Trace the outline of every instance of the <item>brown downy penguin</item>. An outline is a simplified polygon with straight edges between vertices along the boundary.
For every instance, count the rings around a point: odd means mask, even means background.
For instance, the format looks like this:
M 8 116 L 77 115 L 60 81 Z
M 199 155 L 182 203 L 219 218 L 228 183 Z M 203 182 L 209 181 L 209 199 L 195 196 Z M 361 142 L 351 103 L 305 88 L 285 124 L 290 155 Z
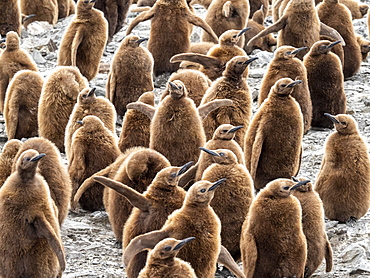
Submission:
M 123 27 L 129 8 L 132 3 L 132 0 L 97 0 L 94 7 L 102 11 L 108 23 L 108 29 L 109 41 L 111 41 L 114 35 Z
M 170 64 L 170 58 L 176 54 L 188 52 L 190 45 L 190 35 L 193 25 L 199 26 L 209 33 L 216 41 L 218 38 L 212 29 L 204 20 L 197 16 L 190 10 L 186 0 L 158 0 L 149 11 L 145 11 L 140 14 L 132 21 L 126 32 L 127 36 L 137 24 L 146 20 L 151 19 L 151 25 L 148 46 L 148 50 L 152 53 L 154 60 L 154 75 L 157 76 L 165 72 L 175 72 L 178 68 L 178 64 Z
M 75 2 L 72 0 L 57 0 L 58 8 L 58 19 L 64 18 L 70 16 L 68 15 L 74 14 L 75 10 Z
M 232 151 L 226 149 L 210 150 L 204 148 L 200 148 L 212 157 L 214 163 L 205 170 L 202 176 L 202 180 L 207 180 L 211 182 L 215 182 L 222 177 L 227 179 L 216 193 L 211 202 L 212 207 L 220 219 L 221 223 L 221 243 L 230 253 L 235 261 L 241 260 L 240 245 L 240 239 L 242 226 L 254 196 L 254 192 L 253 181 L 248 171 L 244 165 L 238 163 L 236 156 Z
M 219 0 L 215 1 L 212 1 L 208 8 L 205 16 L 205 20 L 214 31 L 217 36 L 221 36 L 225 32 L 232 29 L 239 30 L 243 29 L 246 27 L 250 12 L 249 1 L 247 0 Z M 219 42 L 204 32 L 202 32 L 202 36 L 201 40 L 204 42 L 212 42 L 216 43 Z M 241 37 L 237 43 L 238 46 L 244 46 L 244 37 Z
M 364 38 L 360 36 L 356 36 L 357 40 L 357 42 L 359 45 L 361 50 L 362 60 L 363 61 L 365 61 L 367 57 L 369 52 L 370 52 L 370 41 L 365 39 Z
M 14 162 L 15 157 L 17 154 L 22 145 L 21 141 L 16 139 L 12 139 L 8 141 L 7 141 L 3 147 L 0 156 L 0 188 L 1 188 L 5 181 L 10 175 L 12 172 L 12 166 Z
M 360 134 L 355 120 L 350 115 L 341 114 L 334 116 L 326 114 L 334 123 L 336 132 L 329 135 L 325 143 L 325 149 L 320 171 L 318 175 L 315 188 L 323 202 L 325 216 L 332 220 L 336 220 L 352 225 L 367 212 L 370 206 L 370 163 L 367 144 Z
M 269 7 L 271 0 L 250 0 L 250 11 L 249 18 L 251 19 L 257 11 L 261 11 L 263 20 L 266 18 L 269 13 Z
M 202 65 L 200 69 L 203 73 L 207 75 L 211 80 L 214 80 L 221 76 L 226 66 L 226 63 L 232 58 L 236 56 L 246 56 L 246 52 L 241 48 L 236 45 L 240 38 L 248 29 L 248 28 L 241 30 L 229 30 L 225 32 L 220 36 L 219 40 L 219 44 L 215 45 L 208 51 L 207 55 L 205 55 L 194 53 L 184 53 L 176 55 L 171 58 L 172 63 L 183 61 L 188 61 L 198 63 Z
M 331 120 L 323 114 L 327 112 L 334 114 L 346 113 L 346 97 L 344 89 L 344 79 L 340 60 L 337 56 L 329 51 L 340 41 L 334 42 L 323 40 L 315 43 L 311 48 L 309 53 L 304 58 L 304 64 L 307 70 L 308 84 L 312 102 L 312 121 L 311 125 L 314 127 L 321 127 L 332 128 L 333 124 Z
M 196 238 L 191 237 L 181 240 L 177 240 L 173 238 L 168 238 L 161 241 L 155 246 L 153 250 L 149 252 L 147 261 L 145 267 L 139 274 L 138 278 L 151 278 L 176 277 L 193 278 L 197 278 L 196 274 L 190 264 L 180 259 L 175 257 L 179 251 L 186 243 L 190 242 Z
M 154 231 L 138 236 L 131 241 L 124 252 L 124 262 L 126 266 L 137 253 L 148 248 L 153 248 L 158 242 L 167 237 L 180 238 L 185 238 L 192 234 L 196 239 L 183 248 L 179 253 L 178 257 L 190 263 L 198 277 L 207 278 L 213 278 L 216 271 L 216 262 L 222 263 L 239 277 L 245 277 L 225 247 L 221 246 L 221 236 L 220 238 L 221 225 L 219 219 L 210 205 L 212 199 L 216 188 L 226 180 L 222 179 L 214 183 L 207 181 L 199 181 L 192 186 L 187 193 L 183 204 L 181 208 L 173 212 L 168 218 L 164 225 L 160 230 Z
M 38 136 L 38 122 L 37 124 L 38 106 L 39 100 L 44 80 L 38 72 L 27 70 L 22 70 L 15 74 L 10 83 L 7 90 L 6 95 L 4 109 L 3 113 L 5 122 L 6 132 L 8 139 L 17 139 L 28 138 Z
M 340 3 L 346 6 L 350 11 L 352 17 L 352 21 L 354 19 L 360 19 L 364 17 L 367 13 L 369 8 L 369 6 L 365 4 L 359 5 L 359 2 L 355 0 L 339 0 L 339 4 Z
M 187 95 L 187 91 L 184 85 L 181 81 L 177 80 L 173 82 L 168 82 L 167 87 L 169 91 L 169 95 L 164 98 L 156 109 L 149 105 L 139 102 L 132 103 L 127 106 L 128 109 L 136 109 L 144 113 L 151 119 L 150 134 L 150 148 L 155 150 L 161 153 L 170 161 L 172 166 L 180 166 L 189 161 L 197 161 L 201 150 L 197 149 L 206 143 L 204 131 L 201 121 L 212 111 L 218 107 L 232 104 L 232 100 L 215 100 L 196 108 L 194 103 Z M 181 148 L 181 152 L 177 151 Z
M 340 0 L 325 0 L 317 6 L 317 12 L 319 17 L 322 22 L 331 27 L 337 30 L 343 38 L 345 45 L 343 46 L 344 54 L 344 63 L 343 67 L 344 79 L 352 76 L 359 70 L 361 63 L 362 59 L 360 47 L 357 42 L 355 32 L 353 26 L 350 12 L 347 7 L 342 4 L 338 2 Z
M 124 226 L 123 233 L 123 250 L 127 247 L 131 240 L 137 236 L 151 231 L 160 229 L 166 221 L 169 215 L 175 210 L 181 208 L 186 194 L 185 190 L 177 185 L 179 177 L 182 174 L 191 166 L 192 162 L 190 162 L 181 167 L 168 167 L 159 171 L 144 193 L 139 192 L 129 186 L 104 177 L 94 177 L 95 180 L 114 190 L 126 198 L 134 207 Z M 129 278 L 137 277 L 140 271 L 145 265 L 147 252 L 143 251 L 135 256 L 126 267 L 126 273 Z
M 41 0 L 35 1 L 23 0 L 19 0 L 21 13 L 25 15 L 35 15 L 23 23 L 23 26 L 26 27 L 31 23 L 35 21 L 47 21 L 49 24 L 54 25 L 57 23 L 58 17 L 58 5 L 57 0 Z
M 336 30 L 320 22 L 319 18 L 317 14 L 313 0 L 291 0 L 287 5 L 281 18 L 273 24 L 258 34 L 248 42 L 247 47 L 253 45 L 258 38 L 265 36 L 273 32 L 279 31 L 277 42 L 277 46 L 288 45 L 298 48 L 303 47 L 311 47 L 316 41 L 320 40 L 320 34 L 324 35 L 328 35 L 338 40 L 344 41 Z M 300 59 L 308 52 L 306 51 L 302 51 L 296 56 Z
M 305 266 L 307 254 L 306 239 L 302 227 L 302 212 L 300 204 L 296 197 L 292 196 L 292 191 L 310 181 L 306 180 L 295 184 L 292 180 L 286 179 L 276 179 L 268 184 L 265 188 L 261 190 L 252 203 L 246 219 L 243 225 L 240 244 L 244 273 L 248 277 L 289 277 L 304 278 Z
M 58 212 L 50 196 L 48 185 L 41 175 L 37 173 L 37 163 L 45 154 L 40 154 L 34 150 L 27 150 L 21 154 L 16 163 L 15 171 L 8 178 L 0 190 L 0 277 L 61 277 L 66 265 L 64 250 L 62 244 L 57 216 Z
M 6 36 L 6 35 L 9 31 L 13 31 L 16 32 L 20 37 L 21 33 L 21 14 L 20 10 L 19 1 L 17 0 L 0 0 L 1 14 L 2 15 L 0 21 L 0 35 L 2 36 Z
M 26 52 L 20 48 L 20 38 L 16 32 L 11 31 L 7 33 L 6 40 L 6 47 L 0 56 L 0 112 L 2 113 L 4 109 L 4 103 L 6 92 L 8 85 L 13 77 L 18 71 L 27 69 L 34 71 L 38 71 L 37 66 L 30 55 Z
M 140 146 L 149 148 L 150 132 L 150 119 L 144 114 L 134 109 L 129 109 L 125 114 L 122 125 L 121 133 L 119 137 L 118 146 L 122 153 L 128 149 L 136 146 Z M 139 97 L 138 101 L 152 106 L 154 107 L 154 92 L 146 92 Z
M 92 115 L 97 116 L 103 122 L 105 127 L 115 134 L 116 113 L 115 109 L 113 105 L 109 100 L 104 97 L 98 96 L 96 98 L 95 91 L 96 88 L 85 88 L 80 92 L 78 96 L 77 101 L 71 114 L 68 123 L 66 127 L 65 138 L 65 152 L 68 160 L 70 156 L 69 152 L 71 143 L 72 136 L 77 129 L 82 126 L 77 122 L 82 120 L 85 116 Z
M 307 47 L 297 48 L 299 49 L 289 46 L 281 46 L 275 51 L 273 60 L 271 60 L 263 77 L 258 98 L 258 105 L 260 106 L 267 97 L 271 88 L 279 79 L 284 78 L 299 79 L 303 82 L 297 86 L 294 86 L 293 92 L 291 94 L 299 104 L 303 116 L 304 126 L 304 133 L 307 133 L 311 126 L 312 116 L 312 104 L 307 77 L 307 71 L 302 61 L 295 57 L 298 53 L 307 49 Z M 317 81 L 313 80 L 311 81 L 315 82 Z
M 253 118 L 245 135 L 245 139 L 244 150 L 246 166 L 250 173 L 254 181 L 254 185 L 257 190 L 262 189 L 269 182 L 277 178 L 282 177 L 290 178 L 292 176 L 296 175 L 300 167 L 302 149 L 303 127 L 303 117 L 298 103 L 291 95 L 295 86 L 303 81 L 298 80 L 294 81 L 289 78 L 284 78 L 277 81 L 272 88 L 267 98 L 259 108 Z
M 84 78 L 76 67 L 58 67 L 52 71 L 46 79 L 44 83 L 39 102 L 38 117 L 39 136 L 46 138 L 53 142 L 58 147 L 61 152 L 64 152 L 65 131 L 70 115 L 77 100 L 79 92 L 88 86 L 88 81 Z
M 145 48 L 140 46 L 141 42 L 147 40 L 146 38 L 142 39 L 136 36 L 132 35 L 125 37 L 114 55 L 107 81 L 106 88 L 106 96 L 114 105 L 118 115 L 123 116 L 126 112 L 126 105 L 137 100 L 142 93 L 154 90 L 153 81 L 153 58 L 150 52 Z
M 201 105 L 217 99 L 229 99 L 233 101 L 232 106 L 218 108 L 210 113 L 203 121 L 203 125 L 207 140 L 210 140 L 218 126 L 222 124 L 229 124 L 237 126 L 244 126 L 245 128 L 236 134 L 234 139 L 239 145 L 243 146 L 244 135 L 250 121 L 252 114 L 252 97 L 247 83 L 248 65 L 258 58 L 255 57 L 250 59 L 246 56 L 236 56 L 227 63 L 222 77 L 214 81 L 211 86 L 207 91 L 202 100 Z
M 330 272 L 332 270 L 333 262 L 333 257 L 331 245 L 325 232 L 325 226 L 323 204 L 317 192 L 313 190 L 312 184 L 309 182 L 304 185 L 299 186 L 293 193 L 293 194 L 300 202 L 302 210 L 302 225 L 303 231 L 306 237 L 307 245 L 307 257 L 304 277 L 310 277 L 320 265 L 324 258 L 326 262 L 326 272 Z M 294 182 L 304 181 L 305 179 L 301 178 L 298 180 L 293 177 Z
M 96 0 L 78 0 L 76 8 L 76 15 L 73 20 L 66 29 L 61 41 L 59 49 L 57 62 L 58 66 L 74 66 L 78 67 L 82 75 L 88 79 L 89 81 L 95 77 L 98 72 L 99 64 L 104 51 L 104 49 L 108 39 L 108 24 L 102 12 L 94 8 L 93 7 Z
M 66 167 L 63 162 L 59 151 L 55 145 L 47 139 L 41 137 L 37 137 L 26 140 L 22 145 L 14 160 L 17 161 L 21 153 L 29 149 L 33 149 L 41 153 L 45 153 L 46 157 L 38 163 L 39 172 L 47 183 L 50 190 L 50 194 L 58 210 L 58 216 L 57 216 L 60 226 L 67 216 L 69 209 L 72 189 L 71 180 Z M 16 163 L 13 162 L 12 172 L 16 171 Z
M 73 135 L 71 144 L 68 170 L 72 181 L 72 199 L 83 182 L 83 181 L 98 171 L 113 163 L 120 153 L 117 144 L 117 138 L 110 130 L 105 127 L 103 122 L 98 117 L 89 115 L 85 117 L 80 122 L 82 125 Z M 92 187 L 87 190 L 81 197 L 79 201 L 81 208 L 92 211 L 103 209 L 103 187 L 99 184 L 95 183 Z

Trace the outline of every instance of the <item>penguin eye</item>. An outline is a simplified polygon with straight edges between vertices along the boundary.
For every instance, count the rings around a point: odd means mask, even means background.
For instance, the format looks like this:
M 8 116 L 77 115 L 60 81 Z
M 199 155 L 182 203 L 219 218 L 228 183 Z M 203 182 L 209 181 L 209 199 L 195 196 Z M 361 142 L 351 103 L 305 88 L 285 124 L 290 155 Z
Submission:
M 225 156 L 225 153 L 222 152 L 218 154 L 221 156 Z
M 85 5 L 86 4 L 90 2 L 87 0 L 88 1 L 84 1 Z
M 178 85 L 178 89 L 181 90 L 182 88 L 182 86 L 180 85 Z
M 290 187 L 289 186 L 285 186 L 284 188 L 283 186 L 283 190 L 289 190 Z
M 344 122 L 340 122 L 341 125 L 346 125 L 348 123 Z
M 171 251 L 172 247 L 171 246 L 167 246 L 163 249 L 166 251 Z
M 234 35 L 233 38 L 236 38 L 237 36 L 238 35 Z
M 243 63 L 244 62 L 238 62 L 237 64 L 239 65 Z
M 281 87 L 285 88 L 287 85 L 286 84 L 282 84 Z
M 26 161 L 30 161 L 32 159 L 30 157 L 26 157 L 25 159 Z
M 222 130 L 222 133 L 224 133 L 228 132 L 228 130 Z
M 200 190 L 201 193 L 205 193 L 206 192 L 206 188 L 205 190 L 204 188 Z
M 178 173 L 171 173 L 170 176 L 171 178 L 175 178 L 177 174 Z

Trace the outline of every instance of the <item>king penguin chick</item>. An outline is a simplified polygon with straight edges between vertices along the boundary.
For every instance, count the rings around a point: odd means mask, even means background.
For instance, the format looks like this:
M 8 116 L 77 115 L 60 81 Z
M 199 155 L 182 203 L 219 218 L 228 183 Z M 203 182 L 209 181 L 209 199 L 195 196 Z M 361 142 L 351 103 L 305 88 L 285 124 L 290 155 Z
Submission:
M 268 184 L 265 188 L 261 190 L 252 203 L 246 219 L 243 225 L 240 246 L 242 255 L 243 269 L 246 277 L 291 277 L 304 278 L 304 273 L 307 254 L 306 240 L 302 226 L 302 212 L 300 204 L 297 198 L 292 195 L 292 191 L 310 181 L 306 180 L 295 184 L 292 180 L 286 179 L 276 179 Z
M 21 13 L 26 16 L 33 15 L 33 16 L 28 18 L 22 25 L 26 28 L 31 23 L 35 21 L 46 21 L 50 24 L 54 26 L 57 22 L 58 18 L 58 5 L 57 0 L 50 0 L 44 1 L 46 0 L 37 1 L 19 0 Z
M 332 42 L 324 40 L 315 43 L 311 48 L 308 54 L 304 58 L 304 64 L 307 70 L 308 84 L 312 102 L 313 113 L 311 126 L 318 127 L 333 128 L 333 122 L 323 114 L 325 113 L 336 114 L 346 113 L 346 97 L 344 89 L 344 78 L 340 60 L 337 55 L 331 52 L 332 48 L 340 41 Z
M 300 52 L 307 49 L 307 47 L 296 48 L 289 46 L 281 46 L 275 51 L 273 60 L 269 64 L 263 77 L 258 98 L 258 105 L 260 106 L 266 98 L 275 82 L 282 78 L 300 79 L 303 82 L 299 85 L 295 86 L 291 95 L 299 103 L 301 111 L 303 115 L 304 127 L 304 133 L 307 133 L 311 126 L 312 116 L 312 105 L 307 76 L 307 71 L 302 61 L 294 57 Z M 314 79 L 312 82 L 316 82 Z
M 339 0 L 339 4 L 340 3 L 346 6 L 350 11 L 352 17 L 352 21 L 354 19 L 360 19 L 364 17 L 367 13 L 369 8 L 369 6 L 365 4 L 360 5 L 360 2 L 359 2 L 355 0 Z
M 0 189 L 0 227 L 1 231 L 0 240 L 0 277 L 61 277 L 66 265 L 65 256 L 62 244 L 57 217 L 58 212 L 51 198 L 47 183 L 40 174 L 37 173 L 37 162 L 46 154 L 40 154 L 34 150 L 27 150 L 21 154 L 16 163 L 15 172 L 12 173 Z
M 361 50 L 362 60 L 363 61 L 365 61 L 367 57 L 369 52 L 370 52 L 370 41 L 365 39 L 364 38 L 360 36 L 356 36 L 357 40 L 357 42 L 359 45 Z
M 263 103 L 256 112 L 245 135 L 245 139 L 244 150 L 246 166 L 250 173 L 254 181 L 254 185 L 257 190 L 261 189 L 269 182 L 277 178 L 282 177 L 290 178 L 292 176 L 296 175 L 300 168 L 302 148 L 303 128 L 303 117 L 298 103 L 291 95 L 295 86 L 303 81 L 298 80 L 294 81 L 289 78 L 282 78 L 276 82 L 271 89 L 267 99 Z
M 69 168 L 68 170 L 72 181 L 72 198 L 85 179 L 114 162 L 120 153 L 117 143 L 117 138 L 110 130 L 105 127 L 103 122 L 98 117 L 90 115 L 83 118 L 81 127 L 76 130 L 72 138 L 70 153 Z M 99 184 L 95 184 L 90 188 L 88 189 L 80 199 L 79 203 L 83 209 L 89 210 L 91 211 L 103 209 L 103 187 Z
M 318 193 L 323 203 L 325 214 L 330 220 L 335 220 L 352 225 L 367 212 L 370 206 L 370 164 L 367 144 L 360 134 L 355 120 L 350 115 L 341 114 L 334 116 L 326 114 L 333 122 L 336 130 L 337 131 L 329 135 L 325 143 L 325 149 L 320 171 L 317 178 L 315 189 Z
M 195 239 L 194 237 L 190 237 L 182 240 L 177 240 L 173 238 L 168 238 L 161 241 L 155 246 L 153 250 L 149 252 L 147 261 L 145 267 L 139 274 L 138 278 L 155 278 L 172 277 L 197 278 L 193 269 L 190 264 L 178 258 L 175 258 L 180 249 L 188 243 Z
M 19 140 L 15 139 L 10 139 L 12 140 L 7 141 L 3 147 L 0 156 L 0 188 L 1 188 L 5 181 L 10 175 L 12 172 L 12 166 L 14 162 L 15 157 L 17 154 L 22 144 L 23 143 Z
M 4 103 L 7 89 L 8 85 L 13 77 L 18 71 L 27 69 L 34 71 L 38 71 L 37 66 L 30 55 L 26 52 L 20 48 L 20 39 L 17 33 L 13 31 L 7 33 L 5 44 L 6 42 L 6 47 L 4 51 L 0 54 L 0 112 L 3 113 L 4 109 Z
M 221 223 L 221 243 L 230 253 L 235 261 L 241 260 L 240 245 L 240 239 L 242 226 L 245 219 L 254 196 L 254 192 L 253 181 L 248 171 L 244 165 L 238 163 L 235 155 L 232 151 L 224 149 L 210 150 L 203 148 L 201 149 L 213 158 L 214 164 L 210 165 L 203 173 L 202 180 L 207 180 L 212 182 L 216 181 L 222 177 L 227 179 L 226 181 L 215 194 L 211 202 L 212 207 L 220 219 Z
M 103 122 L 105 127 L 115 134 L 116 113 L 115 108 L 109 100 L 104 97 L 100 96 L 96 97 L 95 92 L 96 88 L 85 88 L 80 92 L 78 96 L 77 101 L 71 114 L 68 123 L 66 127 L 65 138 L 65 152 L 68 160 L 70 156 L 69 149 L 70 151 L 71 140 L 75 131 L 82 126 L 77 122 L 82 120 L 85 116 L 92 115 L 97 116 Z
M 245 132 L 249 124 L 252 114 L 252 97 L 247 83 L 248 65 L 258 58 L 255 57 L 250 59 L 246 56 L 236 56 L 227 63 L 222 77 L 214 81 L 211 86 L 207 91 L 202 100 L 201 105 L 205 104 L 216 99 L 229 99 L 233 101 L 232 106 L 218 108 L 210 113 L 203 121 L 203 125 L 207 140 L 210 140 L 218 126 L 222 124 L 229 124 L 237 126 L 243 126 L 246 128 L 235 135 L 235 141 L 242 146 Z
M 144 193 L 139 192 L 126 185 L 104 177 L 94 177 L 94 180 L 98 181 L 104 185 L 116 191 L 127 199 L 134 207 L 130 215 L 125 224 L 123 232 L 123 250 L 127 247 L 131 240 L 137 236 L 151 231 L 160 229 L 166 221 L 169 215 L 175 210 L 181 208 L 186 194 L 185 190 L 177 185 L 179 177 L 191 166 L 192 162 L 190 162 L 181 167 L 168 167 L 160 171 L 153 180 Z M 126 267 L 126 273 L 128 277 L 137 277 L 141 269 L 145 266 L 145 262 L 147 257 L 147 252 L 143 251 L 135 256 Z
M 124 262 L 127 266 L 136 254 L 148 248 L 153 248 L 160 241 L 167 237 L 180 238 L 185 238 L 192 234 L 197 240 L 190 243 L 179 252 L 179 258 L 189 262 L 194 269 L 197 277 L 208 278 L 213 278 L 216 270 L 216 262 L 222 263 L 239 277 L 245 277 L 225 247 L 221 246 L 221 236 L 220 238 L 221 225 L 219 219 L 210 205 L 212 199 L 216 188 L 226 180 L 222 179 L 214 183 L 207 181 L 200 181 L 191 186 L 185 197 L 184 203 L 180 209 L 176 210 L 170 215 L 162 228 L 136 237 L 130 243 L 124 251 Z
M 118 115 L 123 116 L 126 112 L 126 105 L 137 100 L 142 94 L 148 91 L 152 91 L 154 88 L 152 78 L 153 80 L 153 58 L 150 52 L 145 48 L 139 45 L 144 41 L 148 39 L 146 38 L 140 39 L 139 37 L 131 35 L 124 38 L 119 48 L 115 52 L 108 77 L 106 88 L 106 96 L 114 105 Z
M 19 1 L 17 0 L 0 0 L 1 11 L 0 28 L 0 36 L 5 36 L 8 32 L 12 31 L 16 32 L 20 37 L 21 34 L 21 26 L 22 28 L 21 19 L 21 14 L 20 10 Z
M 93 7 L 96 0 L 78 0 L 76 10 L 76 15 L 66 29 L 61 41 L 59 49 L 57 62 L 58 66 L 74 66 L 78 67 L 82 75 L 88 79 L 89 81 L 95 77 L 98 72 L 99 64 L 104 51 L 104 49 L 108 39 L 108 24 L 102 12 L 94 8 Z
M 322 202 L 317 192 L 313 190 L 313 185 L 309 182 L 304 185 L 298 187 L 293 193 L 293 194 L 300 202 L 302 210 L 302 223 L 303 231 L 306 237 L 307 243 L 307 257 L 304 277 L 310 277 L 320 265 L 323 259 L 325 258 L 326 264 L 326 272 L 331 272 L 333 264 L 332 249 L 325 231 L 324 211 Z M 305 179 L 301 178 L 297 181 L 293 176 L 294 182 L 304 181 Z

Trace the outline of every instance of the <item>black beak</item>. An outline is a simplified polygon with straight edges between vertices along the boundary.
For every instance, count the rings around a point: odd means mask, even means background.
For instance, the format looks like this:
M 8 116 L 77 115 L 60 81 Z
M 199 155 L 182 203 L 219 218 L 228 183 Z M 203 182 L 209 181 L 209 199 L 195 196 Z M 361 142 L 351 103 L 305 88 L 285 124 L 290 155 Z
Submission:
M 293 176 L 291 177 L 294 182 L 299 182 L 299 180 L 295 177 Z
M 245 126 L 237 126 L 233 128 L 228 131 L 227 133 L 233 133 L 240 129 L 244 127 Z
M 297 188 L 310 182 L 310 180 L 303 180 L 305 181 L 301 181 L 294 185 L 294 186 L 290 188 L 290 191 L 295 190 Z
M 308 47 L 303 47 L 299 48 L 291 52 L 292 55 L 295 55 L 301 51 L 308 49 Z
M 170 81 L 167 83 L 169 83 L 172 89 L 178 90 L 179 89 L 177 85 L 174 83 Z
M 90 97 L 95 94 L 95 92 L 96 88 L 92 88 L 89 92 L 87 96 L 85 97 Z
M 329 49 L 342 42 L 339 40 L 337 41 L 336 41 L 328 45 L 326 48 Z
M 214 156 L 219 156 L 217 153 L 211 150 L 201 147 L 198 148 L 205 152 Z
M 143 38 L 138 40 L 137 41 L 138 46 L 139 45 L 143 42 L 148 40 L 150 38 Z
M 244 33 L 250 29 L 252 28 L 248 27 L 244 29 L 243 29 L 239 32 L 237 36 L 239 37 L 244 34 Z
M 186 172 L 192 165 L 193 163 L 193 161 L 191 161 L 182 166 L 180 170 L 178 171 L 177 176 L 179 176 Z
M 219 180 L 214 183 L 208 190 L 208 191 L 212 191 L 215 190 L 218 186 L 226 181 L 226 178 L 223 178 Z
M 194 237 L 190 237 L 185 239 L 184 239 L 178 244 L 174 247 L 173 251 L 177 250 L 183 247 L 186 243 L 190 242 L 196 238 Z
M 47 154 L 44 153 L 42 153 L 34 157 L 29 161 L 34 162 L 35 162 L 39 160 L 45 156 Z
M 248 65 L 252 62 L 258 59 L 258 57 L 253 57 L 255 58 L 252 58 L 244 62 L 244 64 Z
M 324 113 L 324 115 L 329 117 L 333 123 L 334 123 L 338 124 L 339 122 L 334 116 L 328 113 Z
M 288 88 L 293 87 L 299 84 L 303 83 L 303 81 L 301 80 L 297 80 L 291 83 L 286 86 Z
M 83 122 L 81 121 L 77 121 L 78 124 L 83 125 Z

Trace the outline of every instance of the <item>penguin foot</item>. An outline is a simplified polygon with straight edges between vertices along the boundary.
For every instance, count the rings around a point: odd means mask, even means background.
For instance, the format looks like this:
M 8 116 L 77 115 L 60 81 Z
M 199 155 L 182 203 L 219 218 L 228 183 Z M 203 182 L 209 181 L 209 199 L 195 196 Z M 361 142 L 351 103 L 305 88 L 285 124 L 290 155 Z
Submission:
M 357 218 L 352 216 L 346 221 L 346 225 L 351 226 L 349 227 L 353 227 L 355 226 L 357 222 Z

